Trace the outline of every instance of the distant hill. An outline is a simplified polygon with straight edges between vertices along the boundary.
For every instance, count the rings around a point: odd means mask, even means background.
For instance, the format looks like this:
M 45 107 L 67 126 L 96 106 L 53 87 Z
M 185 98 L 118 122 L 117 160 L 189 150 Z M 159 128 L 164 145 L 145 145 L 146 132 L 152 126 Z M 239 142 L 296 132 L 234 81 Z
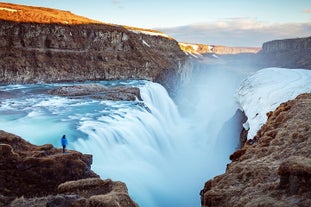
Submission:
M 223 55 L 228 55 L 246 53 L 256 53 L 260 51 L 261 49 L 262 48 L 254 47 L 233 47 L 217 45 L 199 44 L 187 43 L 179 42 L 179 45 L 182 50 L 189 54 L 196 55 L 212 54 Z

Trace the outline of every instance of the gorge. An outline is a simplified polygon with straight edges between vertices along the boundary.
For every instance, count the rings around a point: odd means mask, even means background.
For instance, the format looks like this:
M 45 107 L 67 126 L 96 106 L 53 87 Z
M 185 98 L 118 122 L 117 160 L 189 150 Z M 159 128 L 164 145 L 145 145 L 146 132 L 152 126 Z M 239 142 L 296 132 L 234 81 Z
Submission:
M 180 43 L 160 32 L 109 24 L 105 24 L 74 15 L 69 12 L 1 3 L 0 16 L 1 37 L 0 82 L 0 129 L 16 134 L 37 145 L 51 144 L 56 148 L 60 147 L 59 138 L 63 133 L 69 137 L 69 148 L 85 153 L 94 155 L 92 169 L 103 179 L 120 180 L 126 184 L 130 197 L 141 206 L 153 207 L 162 206 L 199 206 L 201 193 L 201 206 L 219 206 L 226 193 L 221 194 L 230 184 L 223 186 L 217 182 L 227 182 L 226 176 L 214 177 L 225 172 L 231 154 L 240 147 L 239 138 L 245 118 L 240 110 L 235 98 L 237 90 L 243 81 L 263 67 L 276 66 L 311 69 L 310 37 L 293 40 L 274 41 L 265 43 L 261 51 L 257 48 L 233 48 L 218 46 L 205 55 L 207 46 L 198 46 L 190 51 L 182 47 Z M 290 159 L 288 163 L 294 163 L 298 160 Z M 78 93 L 68 90 L 73 87 Z M 204 183 L 211 178 L 203 189 Z M 310 191 L 303 191 L 307 196 Z M 38 20 L 37 12 L 42 18 Z M 6 190 L 0 188 L 1 194 Z M 80 88 L 90 90 L 85 92 Z

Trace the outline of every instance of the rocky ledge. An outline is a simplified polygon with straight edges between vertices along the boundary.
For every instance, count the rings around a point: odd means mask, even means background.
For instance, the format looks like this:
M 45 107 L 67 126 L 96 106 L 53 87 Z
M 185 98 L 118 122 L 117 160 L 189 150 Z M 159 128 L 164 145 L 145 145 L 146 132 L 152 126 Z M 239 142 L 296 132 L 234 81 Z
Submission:
M 310 149 L 311 137 L 311 93 L 300 95 L 295 99 L 282 104 L 273 112 L 269 112 L 267 121 L 258 132 L 255 139 L 248 142 L 239 150 L 232 154 L 230 158 L 233 161 L 227 167 L 225 174 L 216 177 L 206 182 L 204 188 L 201 192 L 201 203 L 203 207 L 212 206 L 273 206 L 277 207 L 286 206 L 311 206 L 311 153 Z
M 63 86 L 53 90 L 49 91 L 50 94 L 55 95 L 70 97 L 87 97 L 104 100 L 123 101 L 129 101 L 142 100 L 139 88 L 135 87 L 120 86 L 108 87 L 97 84 L 82 84 L 78 85 L 68 86 Z
M 40 146 L 36 146 L 29 143 L 17 136 L 0 130 L 0 206 L 51 206 L 119 206 L 138 206 L 129 196 L 125 184 L 109 180 L 101 180 L 98 175 L 91 170 L 92 156 L 69 150 L 67 154 L 63 154 L 61 149 L 55 149 L 52 145 L 48 144 Z

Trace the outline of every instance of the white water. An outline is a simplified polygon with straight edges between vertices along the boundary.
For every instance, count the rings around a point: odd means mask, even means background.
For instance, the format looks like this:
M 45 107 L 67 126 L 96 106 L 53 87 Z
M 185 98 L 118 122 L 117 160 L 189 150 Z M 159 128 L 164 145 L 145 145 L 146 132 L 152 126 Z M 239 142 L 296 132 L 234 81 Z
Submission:
M 125 182 L 133 199 L 142 207 L 189 207 L 200 206 L 200 191 L 208 179 L 224 172 L 229 156 L 237 146 L 240 128 L 239 117 L 235 115 L 237 108 L 233 97 L 236 89 L 245 75 L 239 71 L 219 69 L 208 69 L 201 65 L 204 72 L 193 78 L 178 97 L 182 97 L 178 108 L 161 85 L 145 81 L 132 81 L 121 84 L 134 85 L 140 87 L 144 105 L 137 102 L 121 102 L 103 101 L 88 99 L 71 99 L 44 94 L 43 89 L 56 87 L 53 85 L 0 86 L 0 129 L 17 134 L 35 144 L 51 143 L 56 147 L 60 147 L 60 137 L 65 133 L 69 140 L 69 148 L 94 155 L 92 169 L 104 179 L 109 178 Z

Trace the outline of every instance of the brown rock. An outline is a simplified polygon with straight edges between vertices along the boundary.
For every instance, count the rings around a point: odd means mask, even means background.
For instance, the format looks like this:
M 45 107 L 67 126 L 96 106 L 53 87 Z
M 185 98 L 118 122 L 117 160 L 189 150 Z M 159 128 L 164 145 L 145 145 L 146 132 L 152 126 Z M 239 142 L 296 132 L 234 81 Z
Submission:
M 293 194 L 300 194 L 304 192 L 311 191 L 311 158 L 309 157 L 292 156 L 280 164 L 280 166 L 278 170 L 278 174 L 280 175 L 280 179 L 279 188 L 281 189 L 285 189 L 288 193 Z
M 58 192 L 61 194 L 76 194 L 87 199 L 84 200 L 79 198 L 77 202 L 83 202 L 83 206 L 90 207 L 94 206 L 129 207 L 137 207 L 138 205 L 129 197 L 128 193 L 127 188 L 124 183 L 120 182 L 114 182 L 109 179 L 105 180 L 102 180 L 98 178 L 92 178 L 86 179 L 76 181 L 72 181 L 61 184 L 58 188 Z
M 208 181 L 201 193 L 201 200 L 202 206 L 288 206 L 311 206 L 310 169 L 310 157 L 311 153 L 310 149 L 311 137 L 311 94 L 302 94 L 295 99 L 280 105 L 274 112 L 270 113 L 267 122 L 257 133 L 257 140 L 251 145 L 245 144 L 242 149 L 233 154 L 232 159 L 235 161 L 229 164 L 225 173 Z
M 27 83 L 102 80 L 123 79 L 144 79 L 159 82 L 171 92 L 182 74 L 181 68 L 187 57 L 180 49 L 176 40 L 168 37 L 157 31 L 151 31 L 159 35 L 148 35 L 143 32 L 147 30 L 103 23 L 94 21 L 63 11 L 37 7 L 31 7 L 4 3 L 0 3 L 0 7 L 16 10 L 18 12 L 10 12 L 6 9 L 0 10 L 0 32 L 1 41 L 0 46 L 0 83 Z
M 84 155 L 81 153 L 74 151 L 68 151 L 68 154 L 63 154 L 61 149 L 57 149 L 50 145 L 36 146 L 29 143 L 17 136 L 3 131 L 0 131 L 0 182 L 0 194 L 8 196 L 22 196 L 31 197 L 40 195 L 55 194 L 57 191 L 57 186 L 66 181 L 92 177 L 99 177 L 91 170 L 92 156 L 90 155 Z

